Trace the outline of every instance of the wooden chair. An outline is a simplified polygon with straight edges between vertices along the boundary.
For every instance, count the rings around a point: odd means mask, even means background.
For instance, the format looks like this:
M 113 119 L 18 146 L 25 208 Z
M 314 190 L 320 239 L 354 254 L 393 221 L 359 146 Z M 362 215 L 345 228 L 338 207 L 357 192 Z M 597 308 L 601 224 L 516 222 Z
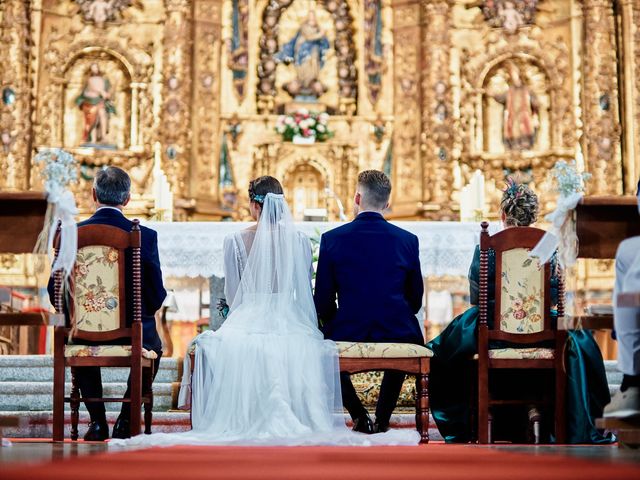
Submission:
M 141 301 L 141 262 L 140 258 L 141 234 L 138 220 L 134 220 L 131 233 L 105 224 L 78 227 L 78 252 L 73 272 L 69 280 L 69 295 L 64 295 L 62 274 L 58 271 L 54 278 L 56 311 L 68 313 L 71 328 L 56 327 L 54 341 L 53 441 L 64 441 L 64 402 L 71 403 L 71 440 L 78 440 L 79 402 L 125 402 L 131 404 L 131 436 L 140 434 L 141 418 L 141 403 L 144 402 L 145 433 L 150 433 L 153 400 L 152 385 L 155 352 L 142 349 Z M 131 399 L 115 398 L 80 398 L 74 369 L 87 366 L 108 367 L 129 367 L 131 372 Z M 125 251 L 130 248 L 133 262 L 132 275 L 133 299 L 128 299 L 125 292 Z M 65 397 L 65 367 L 71 367 L 71 397 Z M 133 315 L 131 326 L 127 326 L 127 301 L 133 301 Z M 57 256 L 58 251 L 60 226 L 54 244 Z M 75 344 L 79 341 L 90 341 L 93 345 Z M 143 368 L 145 371 L 145 393 L 143 397 Z
M 429 439 L 429 384 L 430 362 L 433 352 L 425 347 L 413 344 L 395 343 L 369 343 L 347 342 L 336 342 L 339 350 L 340 371 L 352 374 L 373 371 L 394 370 L 403 372 L 416 377 L 416 428 L 420 435 L 420 443 L 428 443 Z
M 528 369 L 547 369 L 555 372 L 555 385 L 554 418 L 556 443 L 565 443 L 565 397 L 566 377 L 563 364 L 563 354 L 567 331 L 558 330 L 556 325 L 552 325 L 550 284 L 551 274 L 549 262 L 540 269 L 538 260 L 529 257 L 528 253 L 546 233 L 542 230 L 529 227 L 508 228 L 492 236 L 488 232 L 488 223 L 483 221 L 480 242 L 480 274 L 478 338 L 478 441 L 483 444 L 490 443 L 490 429 L 489 410 L 492 406 L 540 403 L 525 399 L 492 399 L 489 390 L 489 373 L 495 369 L 520 369 L 525 376 Z M 495 300 L 493 328 L 488 325 L 489 250 L 495 252 Z M 490 349 L 489 343 L 496 340 L 517 344 L 532 344 L 545 341 L 553 342 L 553 348 L 512 348 Z M 564 315 L 564 288 L 560 278 L 558 292 L 558 318 Z
M 429 443 L 429 393 L 428 389 L 430 368 L 430 359 L 433 355 L 432 351 L 422 346 L 412 344 L 396 343 L 374 343 L 336 342 L 339 350 L 340 371 L 352 374 L 372 371 L 397 370 L 416 377 L 416 428 L 420 435 L 420 443 Z M 195 359 L 195 349 L 191 348 L 188 354 L 191 358 L 191 374 L 193 374 Z

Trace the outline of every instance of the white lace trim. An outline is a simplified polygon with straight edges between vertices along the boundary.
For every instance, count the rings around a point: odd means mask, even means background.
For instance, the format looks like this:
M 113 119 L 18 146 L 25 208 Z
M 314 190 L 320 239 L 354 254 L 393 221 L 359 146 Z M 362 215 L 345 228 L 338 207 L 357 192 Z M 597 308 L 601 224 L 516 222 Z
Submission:
M 200 277 L 223 276 L 223 244 L 225 236 L 246 228 L 252 224 L 240 222 L 148 222 L 144 224 L 158 232 L 159 252 L 162 270 L 165 277 Z M 479 223 L 459 222 L 391 222 L 396 225 L 417 235 L 420 243 L 420 261 L 423 275 L 450 275 L 467 276 L 474 250 L 479 241 L 480 227 Z M 298 229 L 309 237 L 314 237 L 317 229 L 322 233 L 344 224 L 336 222 L 300 222 L 295 225 Z M 499 223 L 491 223 L 490 234 L 501 230 Z

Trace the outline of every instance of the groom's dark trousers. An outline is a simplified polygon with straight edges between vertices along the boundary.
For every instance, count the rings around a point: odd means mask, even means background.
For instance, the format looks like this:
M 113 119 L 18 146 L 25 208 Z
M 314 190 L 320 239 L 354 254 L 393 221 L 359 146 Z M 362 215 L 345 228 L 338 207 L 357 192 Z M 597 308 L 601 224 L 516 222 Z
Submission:
M 154 367 L 154 375 L 157 374 L 162 354 L 162 344 L 156 328 L 155 317 L 155 312 L 160 309 L 166 296 L 166 291 L 163 284 L 158 252 L 157 239 L 157 232 L 141 225 L 141 255 L 143 347 L 148 350 L 154 350 L 158 355 Z M 89 398 L 98 398 L 103 396 L 100 367 L 83 367 L 75 369 L 76 380 L 82 397 Z M 114 226 L 126 231 L 131 231 L 132 223 L 118 210 L 114 208 L 99 208 L 92 217 L 78 224 L 78 226 L 93 225 L 105 225 Z M 86 403 L 91 420 L 100 423 L 106 423 L 106 417 L 104 403 Z M 122 403 L 121 418 L 130 419 L 130 403 Z M 127 252 L 125 262 L 126 271 L 131 273 L 132 263 L 131 252 Z M 133 317 L 132 302 L 127 301 L 127 318 L 129 324 Z M 128 300 L 133 298 L 132 284 L 128 281 L 125 292 Z M 54 300 L 53 282 L 50 278 L 48 289 L 52 304 Z M 124 398 L 130 398 L 130 378 Z M 127 279 L 132 275 L 126 275 Z
M 380 214 L 373 212 L 362 212 L 352 222 L 322 234 L 315 286 L 314 300 L 325 338 L 337 341 L 368 342 L 391 342 L 424 344 L 422 329 L 416 315 L 422 305 L 423 289 L 423 280 L 420 268 L 418 238 L 414 235 L 387 222 Z M 376 410 L 376 421 L 381 424 L 387 423 L 395 407 L 404 379 L 404 374 L 396 371 L 387 371 L 384 376 Z M 343 404 L 354 420 L 367 412 L 357 396 L 348 374 L 341 374 Z

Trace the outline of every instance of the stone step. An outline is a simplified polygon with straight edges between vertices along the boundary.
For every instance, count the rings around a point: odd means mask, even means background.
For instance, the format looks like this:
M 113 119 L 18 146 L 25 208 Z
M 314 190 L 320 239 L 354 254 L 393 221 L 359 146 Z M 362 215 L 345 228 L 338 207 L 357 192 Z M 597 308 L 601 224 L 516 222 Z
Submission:
M 0 411 L 47 411 L 52 410 L 53 394 L 53 382 L 0 382 Z M 168 411 L 172 406 L 172 395 L 173 385 L 169 383 L 154 383 L 154 411 Z M 126 382 L 118 383 L 103 383 L 103 394 L 107 397 L 122 397 L 126 389 Z M 121 403 L 111 402 L 105 404 L 107 411 L 120 411 Z M 68 382 L 65 387 L 65 393 L 69 394 L 71 386 Z M 80 411 L 86 411 L 85 406 L 81 402 Z M 65 404 L 65 408 L 69 410 L 69 404 Z
M 49 382 L 53 382 L 53 357 L 49 355 L 7 355 L 5 356 L 0 356 L 0 383 L 5 382 L 18 381 Z M 179 372 L 178 367 L 178 360 L 174 358 L 162 358 L 160 362 L 160 367 L 154 383 L 169 383 L 178 381 Z M 126 382 L 128 375 L 128 369 L 124 368 L 104 368 L 100 371 L 104 382 Z M 67 381 L 70 381 L 70 369 L 66 368 L 66 375 Z
M 29 411 L 4 411 L 0 413 L 0 418 L 17 415 L 25 419 L 26 426 L 18 427 L 8 427 L 3 429 L 4 436 L 8 438 L 52 438 L 52 411 L 37 412 Z M 155 433 L 164 432 L 181 432 L 190 430 L 190 417 L 189 412 L 176 411 L 158 412 L 154 408 L 152 430 Z M 391 428 L 415 428 L 415 414 L 402 413 L 391 416 Z M 86 431 L 89 418 L 87 412 L 81 412 L 79 420 L 79 434 L 81 439 Z M 430 424 L 429 433 L 431 441 L 443 441 L 434 423 L 430 416 Z M 111 429 L 117 418 L 117 412 L 107 412 L 107 419 Z M 70 418 L 68 412 L 65 416 L 65 437 L 69 438 Z M 350 425 L 350 419 L 345 414 L 345 420 Z

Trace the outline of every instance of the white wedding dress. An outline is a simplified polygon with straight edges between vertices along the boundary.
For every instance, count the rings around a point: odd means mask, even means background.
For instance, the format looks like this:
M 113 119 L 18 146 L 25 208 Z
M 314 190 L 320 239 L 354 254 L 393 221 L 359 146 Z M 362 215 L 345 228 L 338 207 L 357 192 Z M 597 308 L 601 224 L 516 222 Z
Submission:
M 181 402 L 187 404 L 191 397 L 193 430 L 187 432 L 140 435 L 128 440 L 112 440 L 109 446 L 228 445 L 370 445 L 374 444 L 411 445 L 419 443 L 419 434 L 413 429 L 391 430 L 383 434 L 369 435 L 352 432 L 345 424 L 341 397 L 337 348 L 334 342 L 324 339 L 318 328 L 311 287 L 311 248 L 308 239 L 295 229 L 290 212 L 282 195 L 267 194 L 255 234 L 246 230 L 234 237 L 242 271 L 228 317 L 219 330 L 204 332 L 195 339 L 195 369 L 190 383 L 188 356 L 185 363 Z

